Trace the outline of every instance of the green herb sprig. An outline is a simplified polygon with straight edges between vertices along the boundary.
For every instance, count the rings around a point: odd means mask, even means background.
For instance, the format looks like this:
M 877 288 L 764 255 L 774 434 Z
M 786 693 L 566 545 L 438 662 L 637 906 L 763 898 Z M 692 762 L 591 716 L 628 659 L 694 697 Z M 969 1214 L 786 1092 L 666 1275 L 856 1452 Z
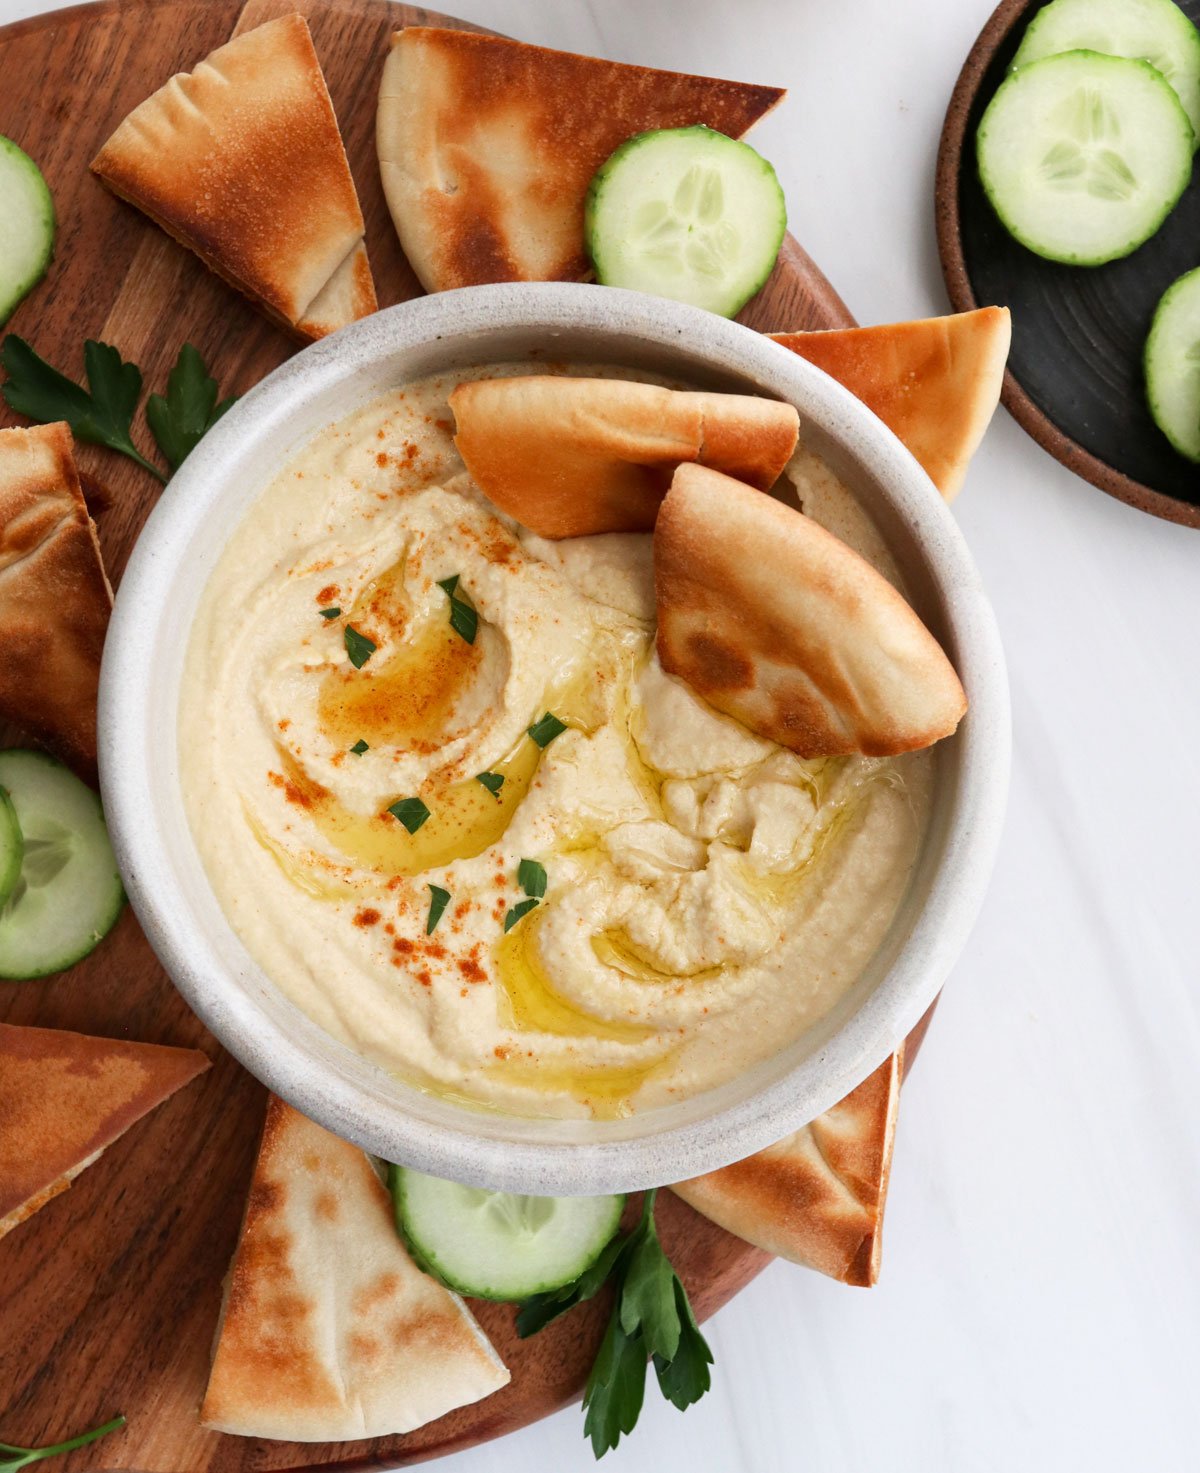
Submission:
M 409 797 L 398 800 L 389 806 L 386 811 L 403 824 L 409 834 L 415 834 L 431 815 L 431 811 L 420 797 Z
M 441 581 L 437 585 L 445 591 L 450 601 L 450 625 L 469 645 L 474 643 L 478 629 L 478 613 L 474 606 L 457 596 L 457 591 L 461 575 L 456 575 Z
M 0 1442 L 0 1473 L 15 1473 L 33 1463 L 49 1457 L 69 1452 L 94 1442 L 125 1425 L 125 1416 L 118 1416 L 103 1425 L 69 1440 L 49 1446 L 35 1449 L 25 1448 Z
M 559 735 L 567 729 L 567 725 L 551 712 L 547 711 L 542 717 L 527 729 L 528 734 L 540 748 L 544 749 Z
M 518 866 L 518 881 L 527 898 L 519 902 L 507 911 L 502 928 L 505 934 L 526 915 L 536 908 L 546 893 L 547 883 L 547 873 L 544 866 L 538 861 L 522 858 Z
M 490 793 L 498 799 L 505 780 L 505 775 L 488 771 L 476 775 L 476 780 Z
M 647 1361 L 652 1358 L 661 1394 L 682 1411 L 710 1390 L 712 1354 L 697 1325 L 684 1287 L 663 1251 L 654 1223 L 655 1189 L 646 1193 L 639 1222 L 630 1233 L 614 1237 L 597 1260 L 570 1285 L 524 1300 L 517 1315 L 516 1329 L 526 1339 L 578 1304 L 590 1299 L 611 1279 L 615 1290 L 613 1310 L 584 1393 L 584 1432 L 599 1459 L 636 1425 L 644 1401 Z
M 442 887 L 429 883 L 428 888 L 431 895 L 426 927 L 426 935 L 430 935 L 434 932 L 446 909 L 451 899 L 451 892 Z
M 344 646 L 349 659 L 355 669 L 361 669 L 378 647 L 376 643 L 350 625 L 346 625 L 344 631 Z
M 184 343 L 169 375 L 166 396 L 151 394 L 146 405 L 146 419 L 159 448 L 173 471 L 178 468 L 203 437 L 237 400 L 235 395 L 218 403 L 218 384 L 209 374 L 201 354 L 189 343 Z

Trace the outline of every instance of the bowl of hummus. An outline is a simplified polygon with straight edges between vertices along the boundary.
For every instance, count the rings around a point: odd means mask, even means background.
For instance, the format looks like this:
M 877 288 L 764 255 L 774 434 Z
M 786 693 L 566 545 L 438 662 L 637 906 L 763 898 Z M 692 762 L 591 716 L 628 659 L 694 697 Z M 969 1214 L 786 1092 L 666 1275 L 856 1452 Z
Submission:
M 513 284 L 434 295 L 384 311 L 300 353 L 240 401 L 189 457 L 152 514 L 122 582 L 105 653 L 101 695 L 101 776 L 106 813 L 129 896 L 162 963 L 201 1019 L 250 1071 L 311 1118 L 381 1157 L 476 1185 L 549 1195 L 627 1190 L 687 1178 L 745 1156 L 791 1133 L 847 1093 L 894 1049 L 931 1004 L 966 939 L 990 872 L 1007 790 L 1009 719 L 1002 649 L 976 570 L 944 502 L 910 454 L 854 397 L 802 359 L 736 323 L 640 294 L 566 284 Z M 543 537 L 492 503 L 463 464 L 449 401 L 461 385 L 534 374 L 753 396 L 795 406 L 800 441 L 773 493 L 834 534 L 902 593 L 955 665 L 970 707 L 954 735 L 920 752 L 807 758 L 733 719 L 664 667 L 657 651 L 653 543 L 648 531 Z M 771 589 L 784 611 L 794 590 Z

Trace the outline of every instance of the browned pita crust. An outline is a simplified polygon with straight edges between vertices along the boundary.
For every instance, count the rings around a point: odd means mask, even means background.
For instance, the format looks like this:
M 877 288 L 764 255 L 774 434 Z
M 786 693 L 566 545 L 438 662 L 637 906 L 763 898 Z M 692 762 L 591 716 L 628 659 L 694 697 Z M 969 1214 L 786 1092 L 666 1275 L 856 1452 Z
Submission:
M 244 33 L 216 50 L 190 73 L 178 73 L 129 115 L 105 144 L 90 166 L 116 194 L 137 206 L 226 280 L 304 338 L 317 338 L 375 310 L 377 303 L 363 240 L 364 222 L 329 95 L 305 19 L 293 13 Z
M 383 75 L 377 121 L 377 145 L 384 188 L 401 244 L 421 283 L 430 291 L 495 281 L 581 279 L 591 272 L 583 247 L 583 210 L 587 187 L 598 168 L 620 144 L 641 131 L 702 123 L 738 138 L 779 101 L 783 90 L 616 63 L 459 30 L 411 27 L 397 33 Z
M 967 706 L 962 686 L 940 646 L 896 589 L 852 549 L 797 510 L 702 466 L 680 466 L 655 525 L 654 544 L 659 658 L 664 669 L 682 678 L 707 702 L 756 732 L 809 757 L 858 753 L 881 756 L 925 747 L 954 731 Z
M 495 505 L 543 537 L 563 538 L 607 532 L 651 530 L 675 467 L 687 460 L 713 466 L 763 489 L 772 485 L 794 452 L 799 419 L 792 405 L 750 396 L 678 391 L 620 379 L 590 379 L 562 376 L 533 376 L 478 380 L 459 385 L 448 399 L 457 423 L 456 445 L 472 477 Z
M 406 1432 L 452 1409 L 478 1400 L 505 1385 L 510 1376 L 460 1299 L 416 1267 L 398 1238 L 388 1194 L 365 1154 L 271 1097 L 240 1238 L 230 1272 L 209 1384 L 200 1416 L 206 1426 L 236 1434 L 308 1442 L 328 1442 Z
M 0 1024 L 0 1238 L 69 1186 L 72 1179 L 136 1121 L 210 1066 L 205 1054 L 195 1050 L 85 1036 L 70 1032 Z
M 71 434 L 64 423 L 0 431 L 0 717 L 15 722 L 69 763 L 87 782 L 96 783 L 96 704 L 101 654 L 112 603 L 93 524 L 86 508 L 73 458 Z
M 989 307 L 959 314 L 872 327 L 817 332 L 772 334 L 773 339 L 822 369 L 861 399 L 906 445 L 948 501 L 953 499 L 961 486 L 970 459 L 982 439 L 998 403 L 1011 336 L 1009 309 Z
M 849 1285 L 870 1286 L 877 1282 L 882 1248 L 882 1228 L 903 1067 L 903 1049 L 888 1060 L 838 1104 L 787 1139 L 739 1163 L 674 1186 L 681 1198 L 725 1229 L 771 1253 L 815 1269 Z

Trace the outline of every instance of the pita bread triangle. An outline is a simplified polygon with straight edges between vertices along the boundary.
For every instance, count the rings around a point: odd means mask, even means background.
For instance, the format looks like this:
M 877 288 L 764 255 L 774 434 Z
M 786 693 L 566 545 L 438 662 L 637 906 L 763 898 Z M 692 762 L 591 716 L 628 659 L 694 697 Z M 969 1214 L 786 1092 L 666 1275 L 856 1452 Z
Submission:
M 116 194 L 132 203 L 279 322 L 304 338 L 316 339 L 374 311 L 377 304 L 364 242 L 363 218 L 330 98 L 305 19 L 293 13 L 238 35 L 186 73 L 179 73 L 129 114 L 101 149 L 91 167 Z
M 658 657 L 664 669 L 684 680 L 702 698 L 752 730 L 808 758 L 852 754 L 883 756 L 923 748 L 952 733 L 967 708 L 963 689 L 945 653 L 900 593 L 857 553 L 802 512 L 703 466 L 684 464 L 676 472 L 654 530 Z
M 201 1420 L 210 1428 L 242 1435 L 305 1442 L 331 1442 L 407 1432 L 459 1406 L 475 1402 L 508 1383 L 509 1374 L 461 1300 L 415 1266 L 397 1235 L 389 1196 L 368 1157 L 271 1096 L 238 1246 L 231 1266 Z
M 837 1105 L 785 1140 L 734 1165 L 676 1185 L 673 1190 L 693 1207 L 727 1230 L 776 1256 L 816 1269 L 844 1283 L 866 1287 L 877 1283 L 881 1258 L 883 1221 L 903 1067 L 903 1049 L 888 1060 Z
M 134 1123 L 210 1066 L 206 1055 L 196 1050 L 85 1036 L 71 1032 L 0 1024 L 0 1237 L 32 1215 L 59 1193 Z
M 17 723 L 62 758 L 87 782 L 96 783 L 96 706 L 101 655 L 113 599 L 74 462 L 72 437 L 65 423 L 0 430 L 0 717 Z
M 795 450 L 799 416 L 791 405 L 747 395 L 677 391 L 627 380 L 547 375 L 475 380 L 458 385 L 448 400 L 457 420 L 456 445 L 472 478 L 496 506 L 541 536 L 556 539 L 616 531 L 647 531 L 652 529 L 675 467 L 683 461 L 700 461 L 765 490 L 776 480 Z
M 954 498 L 962 484 L 969 460 L 980 443 L 998 403 L 1011 337 L 1011 322 L 1008 308 L 989 307 L 959 314 L 871 327 L 811 332 L 771 334 L 772 338 L 823 370 L 862 400 L 906 445 L 948 501 Z
M 781 89 L 658 70 L 567 53 L 467 31 L 416 26 L 397 32 L 383 74 L 377 120 L 377 145 L 385 193 L 402 248 L 427 291 L 498 281 L 584 279 L 591 271 L 583 246 L 584 200 L 592 176 L 619 145 L 639 132 L 701 123 L 738 138 L 781 100 Z

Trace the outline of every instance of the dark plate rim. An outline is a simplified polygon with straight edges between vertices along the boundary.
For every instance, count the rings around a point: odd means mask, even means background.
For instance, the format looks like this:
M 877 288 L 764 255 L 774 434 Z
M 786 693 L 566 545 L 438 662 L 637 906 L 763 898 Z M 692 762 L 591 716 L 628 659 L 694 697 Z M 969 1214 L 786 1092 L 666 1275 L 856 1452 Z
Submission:
M 1034 0 L 1001 0 L 970 50 L 951 95 L 941 135 L 936 163 L 935 214 L 937 245 L 943 277 L 952 306 L 957 311 L 969 311 L 978 307 L 963 255 L 959 207 L 959 184 L 964 161 L 967 122 L 993 57 Z M 1049 454 L 1074 473 L 1106 493 L 1138 509 L 1174 523 L 1200 528 L 1200 506 L 1176 499 L 1139 482 L 1095 456 L 1062 431 L 1031 398 L 1009 369 L 1005 372 L 1001 400 L 1020 425 Z

